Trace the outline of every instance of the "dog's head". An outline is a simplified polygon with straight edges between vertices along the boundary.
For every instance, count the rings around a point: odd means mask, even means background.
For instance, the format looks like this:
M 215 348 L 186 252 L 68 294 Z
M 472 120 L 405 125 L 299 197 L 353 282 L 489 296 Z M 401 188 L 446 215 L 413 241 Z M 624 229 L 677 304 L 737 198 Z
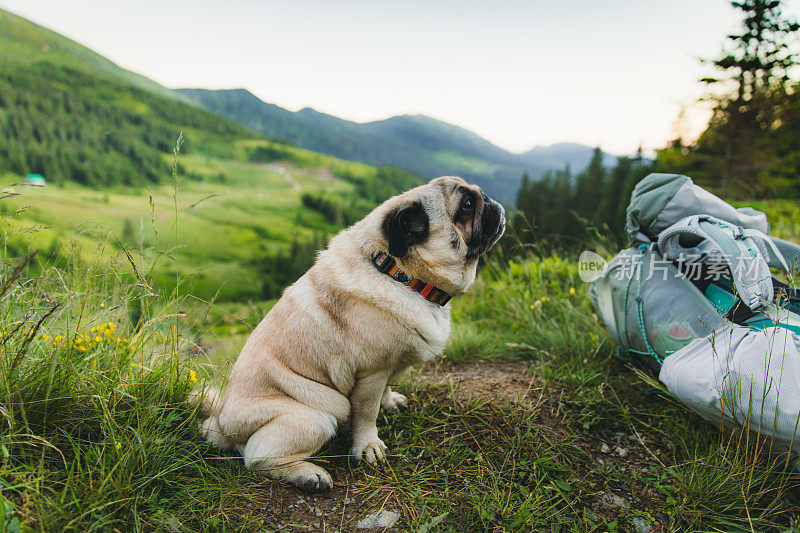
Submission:
M 470 287 L 474 280 L 479 257 L 490 249 L 502 235 L 505 229 L 505 211 L 499 203 L 485 195 L 478 186 L 468 184 L 462 178 L 449 176 L 437 178 L 425 185 L 415 188 L 389 200 L 379 210 L 382 215 L 381 232 L 386 244 L 386 251 L 398 260 L 399 266 L 411 276 L 438 287 L 454 295 L 462 294 Z

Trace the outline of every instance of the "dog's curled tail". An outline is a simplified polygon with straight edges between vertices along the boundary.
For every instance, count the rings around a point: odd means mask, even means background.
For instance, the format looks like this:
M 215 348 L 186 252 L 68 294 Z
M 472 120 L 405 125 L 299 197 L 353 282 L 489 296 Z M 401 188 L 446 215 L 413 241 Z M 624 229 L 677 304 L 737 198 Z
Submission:
M 196 389 L 191 392 L 188 397 L 188 402 L 192 407 L 199 408 L 199 414 L 203 417 L 210 417 L 216 413 L 221 397 L 221 391 L 214 387 L 206 386 L 202 389 L 198 390 Z
M 188 401 L 190 405 L 198 409 L 201 416 L 206 419 L 200 423 L 200 430 L 202 435 L 206 438 L 209 443 L 217 445 L 220 449 L 225 450 L 234 448 L 234 444 L 232 440 L 223 433 L 219 423 L 217 410 L 220 406 L 220 401 L 222 397 L 222 393 L 219 389 L 207 386 L 200 390 L 194 390 L 189 394 Z

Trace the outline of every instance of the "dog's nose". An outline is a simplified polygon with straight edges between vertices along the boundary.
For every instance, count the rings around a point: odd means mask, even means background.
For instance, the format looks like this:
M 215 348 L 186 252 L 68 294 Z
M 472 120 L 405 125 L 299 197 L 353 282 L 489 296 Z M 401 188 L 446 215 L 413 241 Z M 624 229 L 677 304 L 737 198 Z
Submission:
M 505 212 L 503 206 L 498 202 L 494 200 L 486 195 L 482 193 L 483 199 L 485 204 L 491 205 L 498 209 L 499 212 L 502 219 L 504 220 L 505 216 Z

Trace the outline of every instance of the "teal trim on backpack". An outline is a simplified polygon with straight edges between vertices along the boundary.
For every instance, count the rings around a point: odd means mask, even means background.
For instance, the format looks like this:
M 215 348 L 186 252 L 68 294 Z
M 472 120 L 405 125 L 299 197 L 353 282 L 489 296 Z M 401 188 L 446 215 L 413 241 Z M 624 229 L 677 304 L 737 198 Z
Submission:
M 649 246 L 643 243 L 639 247 L 640 253 L 637 257 L 637 278 L 636 307 L 637 317 L 641 335 L 648 353 L 651 357 L 655 359 L 659 366 L 663 364 L 663 360 L 661 356 L 655 352 L 648 339 L 645 325 L 644 310 L 644 303 L 641 297 L 641 289 L 643 260 L 644 254 Z
M 721 314 L 726 314 L 732 311 L 734 308 L 738 299 L 733 294 L 714 284 L 709 284 L 705 292 L 705 296 L 711 301 Z
M 712 283 L 708 285 L 705 292 L 705 296 L 711 301 L 721 314 L 726 314 L 732 311 L 739 300 L 734 294 L 719 286 Z M 756 331 L 760 331 L 770 327 L 780 327 L 786 329 L 795 333 L 800 334 L 800 327 L 780 322 L 776 323 L 771 319 L 762 313 L 758 313 L 744 325 Z

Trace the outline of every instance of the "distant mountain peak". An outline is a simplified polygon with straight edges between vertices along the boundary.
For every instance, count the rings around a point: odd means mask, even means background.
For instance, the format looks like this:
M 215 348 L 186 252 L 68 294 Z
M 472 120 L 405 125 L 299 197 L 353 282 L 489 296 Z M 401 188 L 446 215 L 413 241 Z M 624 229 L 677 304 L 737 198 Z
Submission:
M 587 166 L 594 148 L 574 143 L 557 143 L 549 147 L 536 147 L 522 154 L 515 154 L 497 146 L 470 130 L 424 114 L 408 113 L 364 123 L 350 121 L 307 107 L 295 112 L 262 101 L 254 102 L 251 93 L 241 94 L 195 89 L 182 89 L 178 91 L 211 111 L 260 131 L 269 137 L 283 138 L 305 148 L 330 154 L 340 158 L 361 161 L 369 164 L 400 166 L 428 177 L 450 174 L 460 175 L 480 185 L 490 193 L 506 201 L 513 201 L 523 173 L 537 178 L 549 169 L 561 169 L 568 164 L 575 169 Z

